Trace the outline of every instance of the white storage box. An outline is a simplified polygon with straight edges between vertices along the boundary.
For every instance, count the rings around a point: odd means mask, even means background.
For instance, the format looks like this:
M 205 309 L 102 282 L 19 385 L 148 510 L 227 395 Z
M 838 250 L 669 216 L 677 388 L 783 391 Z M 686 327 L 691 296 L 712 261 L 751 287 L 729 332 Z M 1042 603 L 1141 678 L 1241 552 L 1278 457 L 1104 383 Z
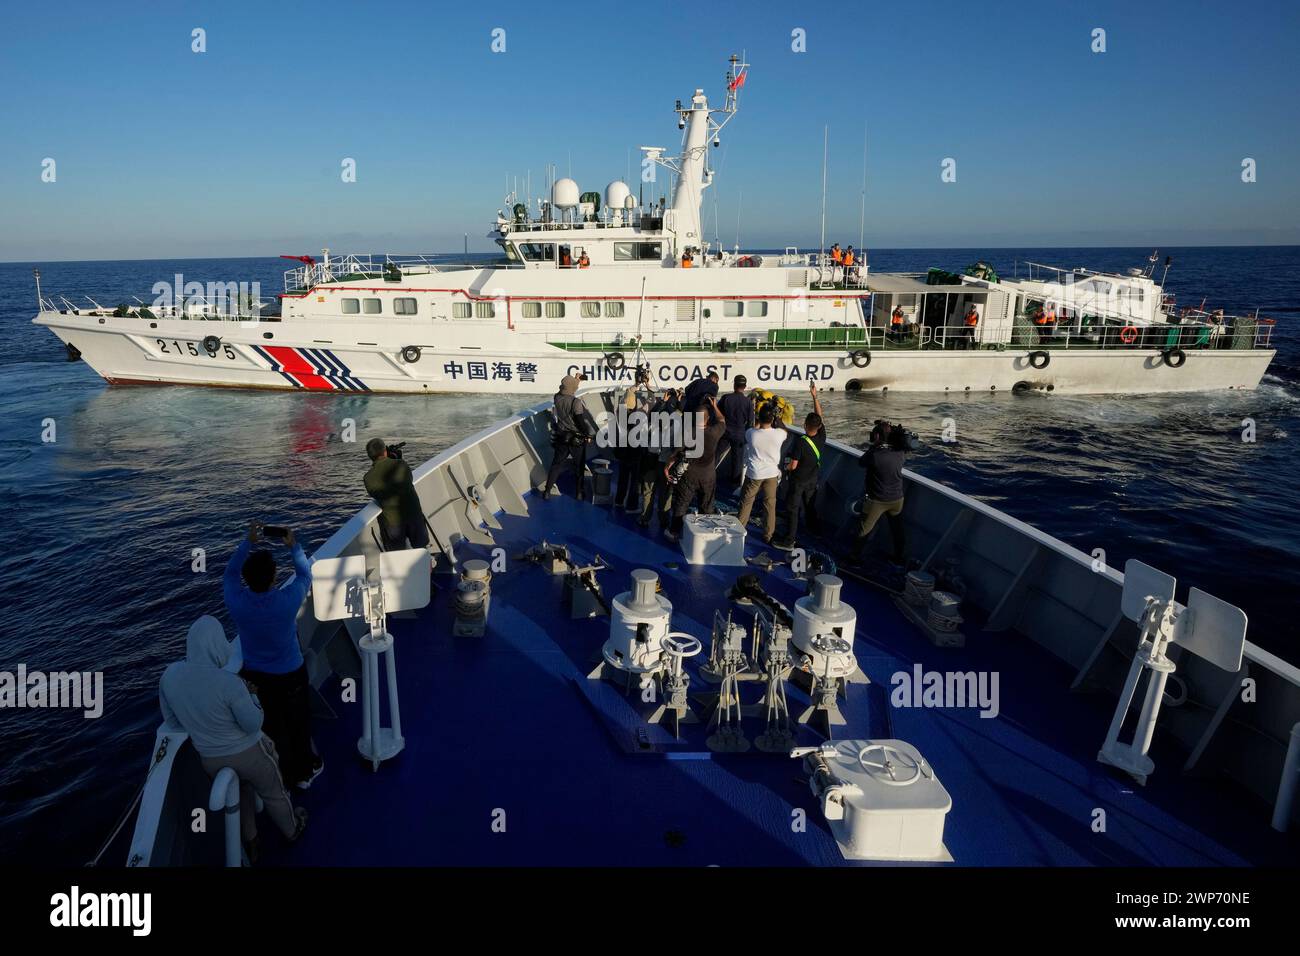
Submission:
M 815 791 L 820 789 L 824 813 L 846 859 L 897 861 L 953 861 L 943 845 L 944 820 L 952 804 L 951 798 L 917 748 L 899 739 L 837 741 L 819 755 L 825 767 L 819 788 L 814 776 Z
M 734 515 L 685 515 L 681 542 L 683 553 L 688 563 L 718 566 L 742 566 L 746 564 L 744 550 L 746 531 Z

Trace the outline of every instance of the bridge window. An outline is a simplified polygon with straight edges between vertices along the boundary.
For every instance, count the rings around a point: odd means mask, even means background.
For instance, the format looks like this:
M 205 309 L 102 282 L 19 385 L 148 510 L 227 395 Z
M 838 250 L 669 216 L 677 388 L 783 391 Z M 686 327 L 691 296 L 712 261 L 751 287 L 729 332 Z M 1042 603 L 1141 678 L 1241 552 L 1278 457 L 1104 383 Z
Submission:
M 620 318 L 624 317 L 624 303 L 620 301 L 605 302 L 604 308 L 606 317 L 611 318 Z
M 521 316 L 526 319 L 533 319 L 540 318 L 542 313 L 540 302 L 523 302 L 521 305 Z
M 490 301 L 481 301 L 475 303 L 475 314 L 477 318 L 484 319 L 490 319 L 495 318 L 495 309 L 494 302 Z
M 747 307 L 748 317 L 765 317 L 768 313 L 768 303 L 765 301 L 749 301 Z
M 394 312 L 398 315 L 413 315 L 417 314 L 417 300 L 414 298 L 408 298 L 404 297 L 394 299 Z
M 362 301 L 364 314 L 382 314 L 382 301 L 378 298 L 367 298 Z
M 554 262 L 556 258 L 556 248 L 554 244 L 548 243 L 523 243 L 518 247 L 525 261 L 547 261 Z
M 343 298 L 341 301 L 341 310 L 343 314 L 359 314 L 360 310 L 360 303 L 358 298 Z
M 565 318 L 565 303 L 562 301 L 551 301 L 546 303 L 545 310 L 547 318 Z
M 599 318 L 601 315 L 601 303 L 593 301 L 585 301 L 581 303 L 581 316 L 584 318 Z
M 472 313 L 471 304 L 467 302 L 457 302 L 452 304 L 452 317 L 455 319 L 466 319 L 470 318 Z
M 615 242 L 614 247 L 614 257 L 615 261 L 650 260 L 657 260 L 662 258 L 662 244 L 655 242 Z
M 724 301 L 724 317 L 739 317 L 743 315 L 743 309 L 744 303 L 739 301 Z

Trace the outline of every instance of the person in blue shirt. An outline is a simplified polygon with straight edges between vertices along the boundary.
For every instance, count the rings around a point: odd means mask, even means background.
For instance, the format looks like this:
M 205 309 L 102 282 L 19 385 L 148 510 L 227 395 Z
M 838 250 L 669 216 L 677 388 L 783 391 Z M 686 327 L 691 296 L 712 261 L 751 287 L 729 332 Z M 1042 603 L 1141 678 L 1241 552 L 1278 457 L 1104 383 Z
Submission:
M 226 567 L 223 581 L 225 602 L 240 639 L 243 665 L 240 675 L 255 687 L 265 715 L 263 731 L 274 741 L 284 782 L 306 789 L 323 768 L 323 761 L 316 755 L 310 732 L 310 704 L 308 674 L 298 641 L 296 619 L 310 586 L 310 564 L 290 529 L 283 540 L 291 550 L 295 575 L 279 588 L 275 588 L 276 562 L 269 549 L 252 550 L 262 539 L 263 524 L 254 521 Z

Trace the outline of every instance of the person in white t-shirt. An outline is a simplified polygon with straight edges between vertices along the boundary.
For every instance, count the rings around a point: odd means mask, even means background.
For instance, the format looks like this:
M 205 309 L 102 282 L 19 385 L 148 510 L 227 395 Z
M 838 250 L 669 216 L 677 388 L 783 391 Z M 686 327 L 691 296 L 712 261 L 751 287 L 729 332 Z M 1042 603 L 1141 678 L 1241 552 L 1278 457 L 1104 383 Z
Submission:
M 787 436 L 786 431 L 777 424 L 774 410 L 768 406 L 759 411 L 757 426 L 746 431 L 745 466 L 745 478 L 741 492 L 741 503 L 738 518 L 742 525 L 747 525 L 756 498 L 761 492 L 764 500 L 765 519 L 763 539 L 766 544 L 771 542 L 776 526 L 776 503 L 781 471 L 781 451 Z

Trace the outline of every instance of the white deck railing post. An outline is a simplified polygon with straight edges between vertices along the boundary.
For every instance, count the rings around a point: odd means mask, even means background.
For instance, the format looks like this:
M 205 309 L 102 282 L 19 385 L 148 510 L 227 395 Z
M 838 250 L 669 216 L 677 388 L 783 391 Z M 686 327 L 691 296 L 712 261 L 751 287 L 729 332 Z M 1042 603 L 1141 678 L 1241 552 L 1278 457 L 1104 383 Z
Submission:
M 222 812 L 224 828 L 225 867 L 242 867 L 240 795 L 240 781 L 236 772 L 230 766 L 220 770 L 214 779 L 210 792 L 208 808 L 210 813 Z

